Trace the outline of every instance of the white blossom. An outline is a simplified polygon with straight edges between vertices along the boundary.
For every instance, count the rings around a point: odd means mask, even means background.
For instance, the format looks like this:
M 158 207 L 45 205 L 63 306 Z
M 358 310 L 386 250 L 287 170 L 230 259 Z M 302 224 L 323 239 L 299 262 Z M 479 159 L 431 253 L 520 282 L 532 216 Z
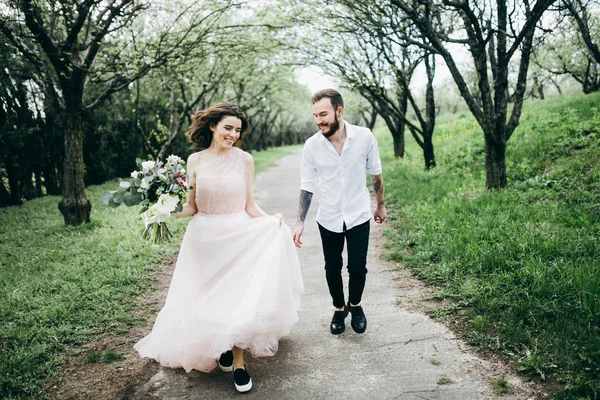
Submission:
M 167 159 L 167 164 L 171 164 L 174 165 L 179 164 L 183 164 L 183 159 L 176 155 L 171 154 Z
M 149 170 L 154 168 L 156 163 L 156 162 L 152 160 L 150 160 L 142 162 L 142 168 L 145 169 Z

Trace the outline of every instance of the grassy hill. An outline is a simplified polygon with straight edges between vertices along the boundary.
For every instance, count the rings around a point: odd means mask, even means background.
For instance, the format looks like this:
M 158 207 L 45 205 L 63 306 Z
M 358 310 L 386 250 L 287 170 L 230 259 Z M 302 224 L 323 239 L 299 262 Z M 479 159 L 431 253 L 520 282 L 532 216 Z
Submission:
M 378 132 L 386 185 L 386 200 L 393 210 L 392 229 L 387 232 L 392 243 L 389 257 L 405 264 L 425 281 L 442 287 L 437 296 L 452 300 L 452 306 L 436 314 L 458 319 L 472 346 L 498 352 L 513 362 L 516 369 L 563 383 L 565 388 L 556 398 L 596 398 L 600 392 L 600 111 L 600 94 L 526 102 L 520 124 L 508 143 L 507 152 L 508 188 L 500 191 L 485 190 L 483 134 L 474 119 L 468 114 L 449 116 L 438 121 L 434 138 L 438 167 L 425 172 L 421 149 L 410 138 L 405 159 L 394 159 L 391 137 L 383 128 Z

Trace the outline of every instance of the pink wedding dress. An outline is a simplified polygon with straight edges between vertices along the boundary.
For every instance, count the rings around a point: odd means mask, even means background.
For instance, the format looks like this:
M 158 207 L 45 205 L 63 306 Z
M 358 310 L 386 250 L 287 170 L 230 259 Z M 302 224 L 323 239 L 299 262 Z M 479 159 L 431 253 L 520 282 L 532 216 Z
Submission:
M 234 147 L 227 154 L 212 161 L 196 172 L 196 200 L 198 213 L 192 217 L 182 242 L 176 266 L 165 304 L 158 316 L 151 333 L 138 342 L 134 347 L 142 357 L 149 357 L 168 367 L 209 372 L 217 366 L 216 360 L 221 354 L 235 346 L 247 349 L 256 357 L 271 356 L 277 351 L 279 339 L 288 334 L 291 328 L 298 320 L 298 312 L 303 286 L 299 262 L 289 227 L 273 216 L 251 218 L 244 210 L 249 189 L 248 174 L 243 151 Z

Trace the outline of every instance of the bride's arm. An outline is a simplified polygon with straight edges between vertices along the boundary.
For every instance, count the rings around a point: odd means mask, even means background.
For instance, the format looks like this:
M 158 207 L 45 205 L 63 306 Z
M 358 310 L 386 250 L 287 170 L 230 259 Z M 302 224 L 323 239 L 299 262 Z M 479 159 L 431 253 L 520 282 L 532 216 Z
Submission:
M 171 216 L 180 217 L 191 217 L 197 213 L 196 198 L 196 178 L 195 174 L 196 168 L 195 161 L 196 163 L 196 158 L 193 154 L 188 157 L 186 165 L 188 173 L 193 174 L 189 176 L 188 185 L 187 202 L 183 206 L 182 212 L 175 213 L 171 213 Z
M 247 197 L 246 204 L 246 211 L 251 217 L 255 218 L 265 216 L 269 215 L 256 204 L 254 195 L 253 190 L 254 168 L 254 161 L 252 156 L 248 153 L 244 153 L 246 166 Z

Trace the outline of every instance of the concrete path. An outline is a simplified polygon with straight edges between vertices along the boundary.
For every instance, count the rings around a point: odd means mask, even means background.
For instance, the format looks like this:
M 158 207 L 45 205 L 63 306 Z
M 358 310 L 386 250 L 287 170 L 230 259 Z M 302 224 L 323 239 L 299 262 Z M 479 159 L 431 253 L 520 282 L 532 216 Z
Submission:
M 466 346 L 441 324 L 434 322 L 424 314 L 409 312 L 397 306 L 398 292 L 392 274 L 376 254 L 380 249 L 372 244 L 368 258 L 368 273 L 363 305 L 368 321 L 368 329 L 363 335 L 355 334 L 346 318 L 346 332 L 337 336 L 329 334 L 329 324 L 333 311 L 324 276 L 322 251 L 315 219 L 317 200 L 315 196 L 308 218 L 303 238 L 304 246 L 299 252 L 303 273 L 305 288 L 299 322 L 288 337 L 282 340 L 276 356 L 264 359 L 248 359 L 247 365 L 254 384 L 252 391 L 242 397 L 250 399 L 345 399 L 495 399 L 489 378 L 501 376 L 500 367 L 479 358 L 466 351 Z M 128 390 L 122 397 L 132 399 L 241 399 L 234 387 L 231 374 L 226 374 L 217 369 L 209 374 L 161 368 L 155 363 L 149 364 L 149 379 Z M 289 226 L 294 227 L 299 190 L 299 173 L 300 153 L 283 158 L 256 178 L 255 189 L 258 202 L 267 213 L 282 212 Z M 384 227 L 372 223 L 371 242 L 379 242 Z M 517 394 L 505 395 L 503 399 L 527 398 L 517 390 Z M 438 384 L 441 377 L 448 377 L 454 383 Z M 513 387 L 517 378 L 507 376 Z

